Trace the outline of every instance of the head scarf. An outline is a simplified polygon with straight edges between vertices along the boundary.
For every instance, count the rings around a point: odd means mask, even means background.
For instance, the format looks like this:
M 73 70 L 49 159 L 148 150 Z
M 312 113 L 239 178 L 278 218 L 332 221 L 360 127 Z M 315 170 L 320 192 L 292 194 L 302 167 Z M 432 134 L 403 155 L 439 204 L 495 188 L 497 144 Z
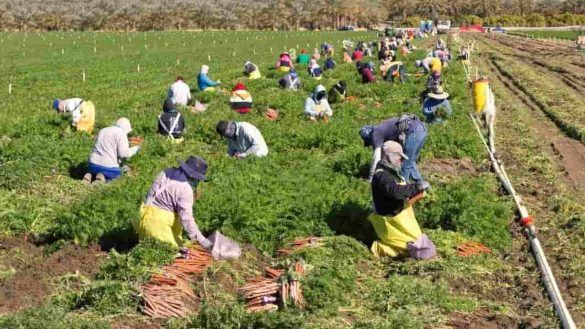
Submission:
M 233 89 L 233 91 L 246 90 L 246 88 L 244 84 L 240 82 L 241 83 L 237 83 Z
M 128 119 L 124 117 L 117 120 L 115 125 L 120 128 L 122 129 L 125 134 L 129 134 L 132 130 L 132 128 L 129 119 Z
M 374 127 L 373 125 L 365 125 L 360 129 L 359 134 L 362 139 L 364 142 L 364 146 L 368 146 L 372 144 L 371 143 Z
M 222 136 L 226 138 L 232 139 L 236 137 L 236 125 L 234 121 L 223 121 L 223 120 L 219 122 L 218 123 L 216 127 L 216 131 Z

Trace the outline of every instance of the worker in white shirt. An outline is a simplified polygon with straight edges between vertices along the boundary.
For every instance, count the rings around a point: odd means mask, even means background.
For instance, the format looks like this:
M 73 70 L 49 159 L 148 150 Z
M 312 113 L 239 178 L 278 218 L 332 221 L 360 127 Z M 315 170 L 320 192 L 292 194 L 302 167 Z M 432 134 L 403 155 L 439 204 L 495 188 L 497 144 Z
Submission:
M 84 131 L 88 133 L 92 132 L 95 122 L 95 106 L 91 101 L 87 101 L 80 98 L 73 98 L 64 100 L 57 99 L 53 101 L 53 108 L 60 114 L 71 114 L 71 125 L 75 127 L 77 131 Z
M 169 89 L 168 93 L 168 97 L 170 97 L 175 105 L 186 106 L 191 100 L 191 94 L 189 86 L 184 82 L 182 76 L 178 76 L 175 83 L 173 83 Z
M 127 135 L 132 131 L 130 121 L 126 118 L 119 118 L 115 125 L 101 129 L 99 133 L 91 154 L 89 158 L 89 173 L 85 174 L 83 180 L 88 183 L 92 181 L 92 176 L 95 177 L 95 181 L 99 183 L 116 179 L 121 176 L 122 172 L 119 164 L 122 158 L 129 158 L 136 154 L 140 149 L 140 145 L 130 147 Z

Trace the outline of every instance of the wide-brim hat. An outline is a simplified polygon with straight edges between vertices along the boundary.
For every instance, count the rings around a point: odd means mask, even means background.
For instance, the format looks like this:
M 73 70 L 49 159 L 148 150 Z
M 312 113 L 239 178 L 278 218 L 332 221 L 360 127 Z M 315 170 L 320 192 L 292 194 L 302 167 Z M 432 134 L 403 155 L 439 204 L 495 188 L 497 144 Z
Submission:
M 180 167 L 185 173 L 189 178 L 191 178 L 203 181 L 206 180 L 206 174 L 208 166 L 205 160 L 198 156 L 191 156 L 184 162 L 180 162 Z
M 435 92 L 431 92 L 427 94 L 428 96 L 429 97 L 433 99 L 442 100 L 447 99 L 449 96 L 449 94 L 445 92 L 442 92 L 442 90 L 439 90 Z

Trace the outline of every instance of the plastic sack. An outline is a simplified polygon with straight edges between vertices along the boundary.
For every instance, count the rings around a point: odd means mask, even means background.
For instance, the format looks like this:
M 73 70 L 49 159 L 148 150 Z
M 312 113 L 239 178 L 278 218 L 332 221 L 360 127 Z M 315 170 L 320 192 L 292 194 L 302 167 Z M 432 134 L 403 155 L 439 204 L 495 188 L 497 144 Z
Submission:
M 214 231 L 210 236 L 206 238 L 211 241 L 212 245 L 211 253 L 212 257 L 216 260 L 222 260 L 239 258 L 241 254 L 241 249 L 239 245 L 235 242 L 223 235 L 218 231 Z
M 435 257 L 437 253 L 435 245 L 433 243 L 426 234 L 422 234 L 416 241 L 408 243 L 407 246 L 410 257 L 419 260 L 425 260 L 430 259 Z

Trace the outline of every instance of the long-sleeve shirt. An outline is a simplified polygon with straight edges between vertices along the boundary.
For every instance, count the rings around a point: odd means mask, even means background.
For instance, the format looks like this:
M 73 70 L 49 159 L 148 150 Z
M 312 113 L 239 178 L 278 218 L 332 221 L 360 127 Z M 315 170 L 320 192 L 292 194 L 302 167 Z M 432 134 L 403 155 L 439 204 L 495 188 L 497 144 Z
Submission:
M 193 190 L 184 174 L 178 169 L 172 168 L 164 171 L 159 174 L 153 183 L 149 192 L 146 202 L 147 205 L 152 205 L 164 210 L 177 213 L 179 216 L 182 225 L 190 239 L 200 242 L 207 240 L 202 234 L 194 220 L 193 211 L 194 198 L 193 195 Z
M 442 120 L 437 120 L 436 116 L 438 110 L 444 109 L 445 115 L 450 116 L 452 113 L 452 108 L 450 103 L 448 99 L 439 100 L 431 98 L 427 98 L 423 104 L 423 112 L 429 122 L 440 121 Z
M 84 100 L 80 98 L 70 98 L 72 99 L 61 100 L 64 104 L 64 112 L 66 113 L 70 113 L 72 121 L 72 125 L 73 123 L 74 127 L 81 118 L 81 107 Z
M 217 86 L 219 83 L 210 79 L 207 74 L 199 73 L 197 80 L 198 80 L 198 86 L 199 90 L 204 91 L 206 88 L 211 87 Z
M 309 116 L 315 117 L 322 113 L 330 117 L 334 114 L 333 113 L 329 103 L 325 98 L 318 102 L 315 101 L 314 97 L 308 97 L 305 102 L 304 109 L 304 113 Z
M 227 154 L 233 157 L 237 152 L 241 157 L 245 157 L 249 155 L 254 155 L 260 157 L 266 156 L 268 153 L 268 148 L 262 135 L 258 129 L 252 124 L 245 122 L 236 122 L 236 136 L 232 139 L 228 139 L 228 147 Z
M 169 89 L 168 95 L 172 100 L 174 104 L 186 106 L 191 99 L 191 94 L 189 86 L 181 80 L 174 82 Z
M 406 183 L 404 179 L 399 175 L 398 169 L 384 161 L 378 164 L 375 173 L 371 181 L 371 187 L 375 213 L 380 215 L 395 216 L 404 209 L 405 201 L 411 197 L 421 192 L 415 183 Z
M 136 154 L 140 147 L 138 146 L 130 147 L 127 135 L 122 129 L 116 126 L 112 126 L 102 129 L 99 133 L 91 154 L 89 158 L 89 162 L 98 165 L 109 168 L 119 167 L 118 159 L 129 158 Z

